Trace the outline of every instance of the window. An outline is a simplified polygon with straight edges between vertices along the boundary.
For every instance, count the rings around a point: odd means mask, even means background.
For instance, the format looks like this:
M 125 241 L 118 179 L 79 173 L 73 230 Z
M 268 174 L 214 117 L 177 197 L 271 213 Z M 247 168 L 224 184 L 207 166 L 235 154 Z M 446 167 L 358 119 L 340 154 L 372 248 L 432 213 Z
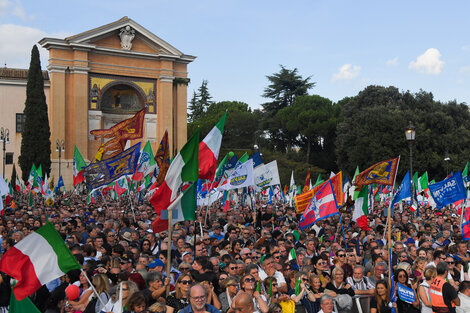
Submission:
M 22 133 L 24 129 L 25 117 L 26 116 L 22 113 L 16 113 L 16 132 L 18 133 Z

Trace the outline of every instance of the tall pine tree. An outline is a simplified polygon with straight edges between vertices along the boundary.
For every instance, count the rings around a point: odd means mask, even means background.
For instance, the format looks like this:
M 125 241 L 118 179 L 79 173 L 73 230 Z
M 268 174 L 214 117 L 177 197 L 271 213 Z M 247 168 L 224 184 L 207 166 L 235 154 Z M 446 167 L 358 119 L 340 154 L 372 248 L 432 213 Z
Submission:
M 24 111 L 25 119 L 24 129 L 22 134 L 21 153 L 19 157 L 19 164 L 21 168 L 23 181 L 27 181 L 32 164 L 42 165 L 43 173 L 50 173 L 51 161 L 50 157 L 51 153 L 50 130 L 48 116 L 48 109 L 44 92 L 44 82 L 42 73 L 38 48 L 34 44 L 31 54 L 31 60 L 28 75 L 25 107 Z

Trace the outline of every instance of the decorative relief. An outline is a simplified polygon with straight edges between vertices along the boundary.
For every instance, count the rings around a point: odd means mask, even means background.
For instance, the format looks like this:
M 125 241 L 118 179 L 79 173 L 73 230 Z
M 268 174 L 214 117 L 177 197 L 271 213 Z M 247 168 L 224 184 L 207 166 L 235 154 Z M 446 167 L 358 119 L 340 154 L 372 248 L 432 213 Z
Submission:
M 132 46 L 132 40 L 134 39 L 135 35 L 135 30 L 133 30 L 130 26 L 126 26 L 125 28 L 120 29 L 120 34 L 119 34 L 121 41 L 121 48 L 124 50 L 131 50 Z

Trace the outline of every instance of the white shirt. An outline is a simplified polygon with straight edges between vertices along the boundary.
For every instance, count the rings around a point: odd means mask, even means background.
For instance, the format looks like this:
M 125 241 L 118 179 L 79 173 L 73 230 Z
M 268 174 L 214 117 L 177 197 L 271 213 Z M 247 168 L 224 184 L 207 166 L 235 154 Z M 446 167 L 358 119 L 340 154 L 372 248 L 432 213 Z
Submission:
M 456 313 L 466 313 L 470 312 L 470 297 L 460 292 L 459 291 L 458 295 L 460 299 L 460 306 L 456 306 Z
M 286 281 L 282 273 L 276 270 L 273 276 L 277 281 L 277 285 L 278 289 L 282 284 L 286 284 Z M 261 280 L 264 281 L 268 276 L 265 272 L 264 270 L 260 269 L 258 274 Z

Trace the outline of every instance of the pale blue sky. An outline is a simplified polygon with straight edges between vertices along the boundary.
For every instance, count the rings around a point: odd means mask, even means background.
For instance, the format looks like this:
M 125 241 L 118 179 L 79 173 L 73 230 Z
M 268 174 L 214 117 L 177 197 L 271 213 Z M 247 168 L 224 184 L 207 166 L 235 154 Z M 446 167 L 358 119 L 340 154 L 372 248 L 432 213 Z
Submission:
M 185 53 L 198 56 L 189 66 L 190 85 L 189 95 L 206 79 L 214 101 L 231 100 L 245 101 L 255 109 L 268 100 L 260 97 L 268 83 L 266 76 L 278 71 L 280 63 L 290 69 L 298 68 L 300 75 L 311 76 L 317 86 L 309 92 L 337 101 L 347 96 L 353 96 L 369 84 L 393 86 L 416 93 L 420 89 L 432 92 L 437 100 L 470 103 L 469 85 L 470 81 L 470 21 L 468 17 L 470 2 L 466 1 L 285 1 L 232 1 L 214 0 L 92 1 L 0 0 L 0 62 L 10 67 L 28 67 L 31 45 L 46 36 L 62 38 L 94 28 L 127 16 Z M 48 61 L 44 54 L 43 69 Z

